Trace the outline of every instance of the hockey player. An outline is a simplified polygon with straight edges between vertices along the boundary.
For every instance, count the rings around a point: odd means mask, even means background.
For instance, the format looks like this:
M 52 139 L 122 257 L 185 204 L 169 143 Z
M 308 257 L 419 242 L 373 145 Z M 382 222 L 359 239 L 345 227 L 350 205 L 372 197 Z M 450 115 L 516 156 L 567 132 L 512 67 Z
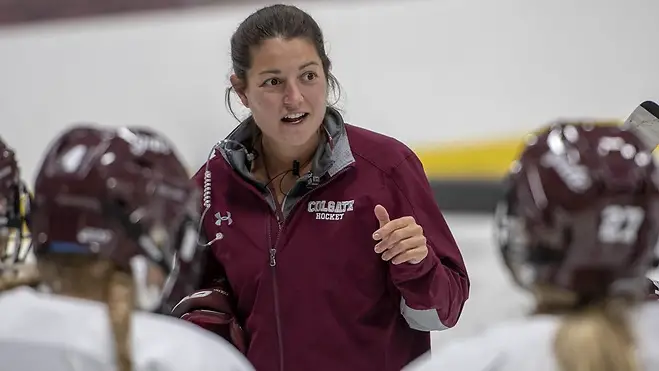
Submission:
M 16 288 L 0 293 L 0 357 L 2 369 L 39 371 L 82 370 L 86 371 L 175 370 L 249 370 L 253 369 L 235 348 L 213 335 L 181 320 L 147 312 L 157 310 L 174 285 L 191 288 L 197 281 L 201 254 L 196 242 L 195 218 L 198 212 L 199 195 L 167 140 L 149 131 L 123 128 L 116 130 L 77 126 L 63 133 L 47 150 L 37 176 L 31 221 L 35 253 L 43 287 L 51 293 L 39 292 L 28 287 Z
M 506 265 L 519 283 L 533 294 L 537 308 L 531 316 L 500 324 L 475 338 L 458 341 L 408 366 L 407 370 L 445 370 L 638 371 L 659 368 L 659 355 L 654 346 L 659 340 L 659 307 L 656 302 L 644 302 L 647 286 L 645 276 L 654 261 L 659 225 L 659 174 L 651 153 L 652 149 L 633 133 L 617 126 L 580 125 L 563 123 L 551 126 L 544 133 L 532 137 L 510 173 L 505 200 L 497 211 L 498 242 L 506 253 Z
M 35 265 L 22 264 L 27 258 L 30 246 L 30 241 L 27 235 L 27 213 L 30 203 L 30 198 L 25 185 L 21 180 L 18 166 L 14 151 L 0 138 L 0 291 L 17 285 L 32 284 L 37 281 Z

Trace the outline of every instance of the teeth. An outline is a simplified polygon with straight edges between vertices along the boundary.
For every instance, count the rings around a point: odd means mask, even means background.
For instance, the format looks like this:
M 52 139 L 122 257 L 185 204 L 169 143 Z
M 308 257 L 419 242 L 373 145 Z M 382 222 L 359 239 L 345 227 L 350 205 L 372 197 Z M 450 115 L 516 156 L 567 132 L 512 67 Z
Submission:
M 302 117 L 303 115 L 304 117 L 304 113 L 297 113 L 293 114 L 290 114 L 285 116 L 285 118 L 290 119 L 297 119 Z

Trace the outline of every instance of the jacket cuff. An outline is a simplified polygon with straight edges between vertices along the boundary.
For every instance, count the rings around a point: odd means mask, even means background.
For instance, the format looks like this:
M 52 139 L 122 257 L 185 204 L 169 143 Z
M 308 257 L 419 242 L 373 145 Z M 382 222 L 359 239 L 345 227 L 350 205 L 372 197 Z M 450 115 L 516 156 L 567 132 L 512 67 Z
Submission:
M 396 272 L 396 277 L 393 278 L 397 281 L 406 281 L 415 279 L 426 275 L 440 262 L 431 246 L 428 246 L 428 255 L 420 262 L 416 264 L 406 262 L 398 265 L 394 265 L 394 269 Z

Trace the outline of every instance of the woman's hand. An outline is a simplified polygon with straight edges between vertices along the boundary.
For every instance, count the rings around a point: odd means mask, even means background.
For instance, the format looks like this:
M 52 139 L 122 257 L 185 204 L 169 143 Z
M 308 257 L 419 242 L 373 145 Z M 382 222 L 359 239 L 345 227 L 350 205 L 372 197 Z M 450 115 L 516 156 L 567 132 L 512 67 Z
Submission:
M 380 228 L 373 234 L 373 239 L 379 241 L 375 246 L 375 253 L 382 253 L 382 260 L 389 261 L 396 265 L 407 262 L 414 264 L 420 263 L 428 254 L 427 241 L 423 233 L 423 228 L 415 222 L 414 216 L 405 216 L 394 220 L 390 220 L 389 214 L 383 206 L 377 205 L 374 210 L 375 215 L 380 224 Z

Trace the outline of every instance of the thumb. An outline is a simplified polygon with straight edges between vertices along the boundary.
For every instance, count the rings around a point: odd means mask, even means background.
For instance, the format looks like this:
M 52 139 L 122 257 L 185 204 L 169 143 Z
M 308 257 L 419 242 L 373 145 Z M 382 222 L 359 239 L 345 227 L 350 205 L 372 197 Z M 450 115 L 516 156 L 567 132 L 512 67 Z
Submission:
M 382 227 L 390 221 L 390 217 L 386 209 L 381 205 L 376 205 L 374 209 L 374 213 L 380 224 L 380 227 Z

